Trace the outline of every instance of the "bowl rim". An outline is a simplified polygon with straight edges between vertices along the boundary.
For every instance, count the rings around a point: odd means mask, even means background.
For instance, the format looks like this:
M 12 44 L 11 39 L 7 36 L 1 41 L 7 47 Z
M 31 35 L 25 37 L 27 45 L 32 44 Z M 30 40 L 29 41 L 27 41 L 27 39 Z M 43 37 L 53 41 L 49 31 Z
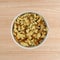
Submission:
M 30 12 L 39 14 L 39 15 L 43 17 L 49 31 L 49 27 L 45 17 L 43 16 L 42 16 L 43 15 L 39 13 L 41 12 L 33 11 L 24 11 L 26 12 L 21 12 L 13 18 L 12 22 L 11 23 L 11 35 L 12 39 L 15 43 L 17 45 L 22 48 L 27 49 L 34 49 L 39 47 L 43 45 L 47 39 L 48 38 L 48 34 L 49 32 L 47 30 L 47 35 L 46 36 L 42 42 L 42 44 L 41 42 L 38 46 L 30 47 L 25 47 L 19 44 L 15 39 L 12 32 L 13 24 L 15 20 L 16 20 L 18 16 L 22 15 L 22 14 Z

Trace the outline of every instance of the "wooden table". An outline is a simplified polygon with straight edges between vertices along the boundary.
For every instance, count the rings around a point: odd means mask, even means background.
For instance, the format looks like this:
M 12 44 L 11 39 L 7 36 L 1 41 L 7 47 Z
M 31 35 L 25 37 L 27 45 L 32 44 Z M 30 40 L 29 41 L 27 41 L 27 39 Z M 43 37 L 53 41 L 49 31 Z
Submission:
M 12 0 L 14 1 L 10 0 L 0 0 L 0 60 L 60 60 L 60 0 Z M 49 31 L 48 36 L 46 41 L 41 47 L 31 50 L 29 50 L 23 49 L 16 45 L 13 41 L 11 35 L 11 30 L 10 32 L 11 27 L 11 23 L 12 23 L 14 17 L 20 13 L 22 12 L 26 12 L 24 11 L 34 11 L 39 12 L 39 14 L 43 15 L 45 18 L 49 26 Z

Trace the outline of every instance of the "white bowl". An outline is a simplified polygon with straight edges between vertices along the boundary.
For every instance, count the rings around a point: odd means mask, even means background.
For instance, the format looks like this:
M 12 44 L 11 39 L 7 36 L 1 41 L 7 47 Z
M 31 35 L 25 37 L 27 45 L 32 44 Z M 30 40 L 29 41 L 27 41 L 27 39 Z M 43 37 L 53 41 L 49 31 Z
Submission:
M 27 12 L 25 12 L 18 14 L 13 20 L 11 24 L 11 35 L 14 42 L 20 47 L 26 49 L 34 49 L 39 47 L 43 45 L 43 43 L 47 40 L 48 32 L 47 30 L 47 34 L 43 41 L 44 42 L 41 42 L 38 46 L 30 47 L 25 47 L 19 44 L 15 39 L 12 33 L 12 30 L 14 22 L 17 18 L 19 16 L 25 13 Z M 36 13 L 40 15 L 39 13 L 35 12 L 32 13 Z M 48 28 L 48 25 L 46 21 L 45 21 L 47 25 Z M 28 11 L 28 12 L 32 12 L 33 11 Z M 41 16 L 45 19 L 42 15 Z

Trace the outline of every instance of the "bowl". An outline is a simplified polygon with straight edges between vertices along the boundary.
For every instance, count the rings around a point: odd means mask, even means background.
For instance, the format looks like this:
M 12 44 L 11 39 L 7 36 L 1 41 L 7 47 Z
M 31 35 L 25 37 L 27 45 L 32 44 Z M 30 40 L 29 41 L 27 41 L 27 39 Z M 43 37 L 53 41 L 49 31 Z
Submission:
M 11 26 L 11 35 L 14 42 L 20 47 L 27 49 L 32 49 L 36 48 L 40 46 L 45 42 L 48 32 L 48 27 L 46 21 L 43 16 L 36 12 L 23 12 L 25 13 L 21 13 L 16 16 L 13 20 Z

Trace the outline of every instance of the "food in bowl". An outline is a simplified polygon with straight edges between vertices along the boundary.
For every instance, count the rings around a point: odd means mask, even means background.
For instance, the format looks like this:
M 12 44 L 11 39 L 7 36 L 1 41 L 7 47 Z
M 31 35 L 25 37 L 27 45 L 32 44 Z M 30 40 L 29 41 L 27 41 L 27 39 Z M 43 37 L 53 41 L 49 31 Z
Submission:
M 24 13 L 18 16 L 14 21 L 12 27 L 12 34 L 16 42 L 20 45 L 24 47 L 35 47 L 41 44 L 44 40 L 47 35 L 48 29 L 47 25 L 43 17 L 40 15 L 36 13 L 32 12 L 27 12 L 25 13 Z

